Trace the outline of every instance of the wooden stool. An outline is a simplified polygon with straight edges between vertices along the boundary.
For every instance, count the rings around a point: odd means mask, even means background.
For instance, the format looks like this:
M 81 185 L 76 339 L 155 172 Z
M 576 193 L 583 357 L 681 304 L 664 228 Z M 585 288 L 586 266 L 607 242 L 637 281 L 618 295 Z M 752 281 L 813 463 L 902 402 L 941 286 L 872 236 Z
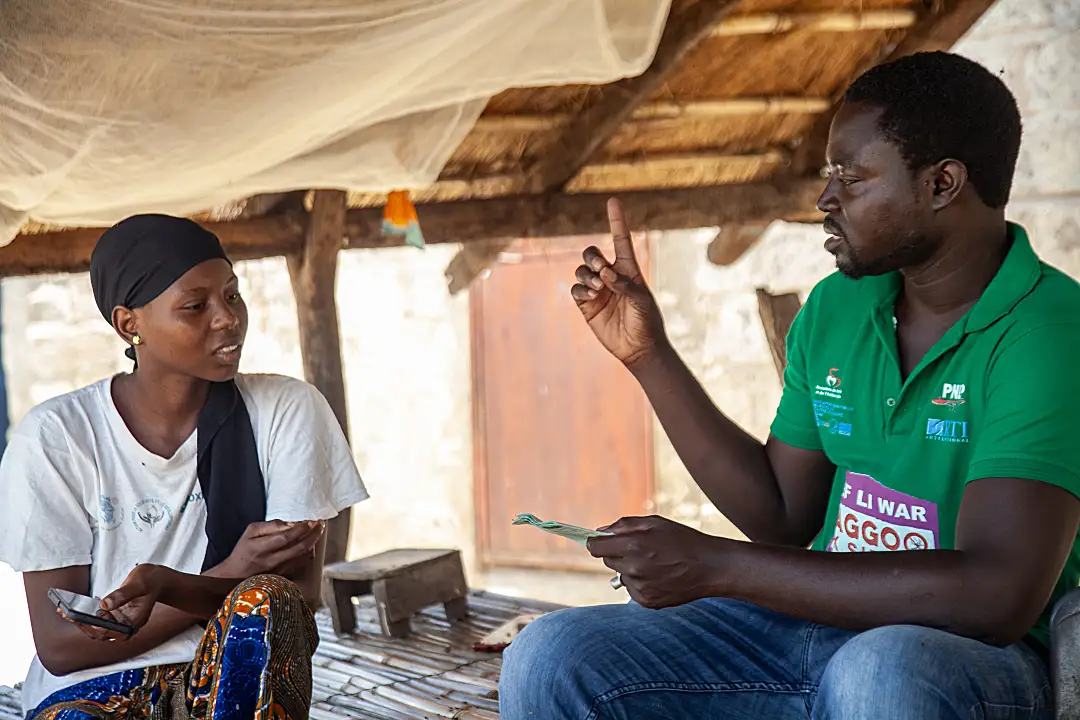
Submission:
M 378 615 L 383 633 L 394 638 L 406 638 L 410 632 L 409 619 L 424 607 L 442 603 L 449 621 L 454 622 L 465 618 L 468 612 L 467 601 L 468 592 L 460 552 L 456 550 L 396 549 L 355 561 L 338 563 L 325 567 L 323 574 L 323 601 L 330 609 L 334 631 L 339 635 L 350 634 L 355 631 L 355 612 L 351 598 L 369 594 L 374 595 Z

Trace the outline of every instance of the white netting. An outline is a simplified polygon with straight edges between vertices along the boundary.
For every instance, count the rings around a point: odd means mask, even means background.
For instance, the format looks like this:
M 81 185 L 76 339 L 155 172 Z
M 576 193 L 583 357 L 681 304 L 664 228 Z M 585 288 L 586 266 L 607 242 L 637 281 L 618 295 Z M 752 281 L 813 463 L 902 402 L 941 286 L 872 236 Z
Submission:
M 188 214 L 257 193 L 316 187 L 379 191 L 429 186 L 491 97 L 507 87 L 609 82 L 642 72 L 651 62 L 671 0 L 0 0 L 0 243 L 9 241 L 26 218 L 57 224 L 106 225 L 140 210 Z

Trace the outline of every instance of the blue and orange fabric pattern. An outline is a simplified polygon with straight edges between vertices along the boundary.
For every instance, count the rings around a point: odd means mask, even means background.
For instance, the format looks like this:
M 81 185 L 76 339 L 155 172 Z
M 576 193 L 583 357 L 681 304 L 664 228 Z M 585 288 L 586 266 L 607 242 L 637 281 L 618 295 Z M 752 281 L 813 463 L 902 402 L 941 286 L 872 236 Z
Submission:
M 234 589 L 215 618 L 210 621 L 192 664 L 170 665 L 124 671 L 83 682 L 53 693 L 26 720 L 83 720 L 89 718 L 123 718 L 127 720 L 175 720 L 180 717 L 213 720 L 291 720 L 308 717 L 312 683 L 311 659 L 318 644 L 318 634 L 313 615 L 297 587 L 290 581 L 277 576 L 263 575 L 248 579 Z

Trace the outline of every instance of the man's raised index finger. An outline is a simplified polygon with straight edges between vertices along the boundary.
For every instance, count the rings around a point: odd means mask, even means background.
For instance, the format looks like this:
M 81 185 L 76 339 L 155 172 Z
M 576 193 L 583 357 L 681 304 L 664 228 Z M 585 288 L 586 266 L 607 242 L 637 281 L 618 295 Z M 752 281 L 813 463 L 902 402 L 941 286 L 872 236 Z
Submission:
M 617 198 L 610 198 L 607 205 L 609 225 L 613 240 L 616 260 L 631 261 L 636 268 L 637 263 L 634 249 L 621 204 Z

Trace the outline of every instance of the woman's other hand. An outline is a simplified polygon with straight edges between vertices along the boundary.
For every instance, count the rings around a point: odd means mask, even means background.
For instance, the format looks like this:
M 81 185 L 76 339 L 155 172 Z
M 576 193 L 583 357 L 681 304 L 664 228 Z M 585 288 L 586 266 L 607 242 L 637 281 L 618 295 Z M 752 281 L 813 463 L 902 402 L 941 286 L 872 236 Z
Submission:
M 313 556 L 316 548 L 325 531 L 326 521 L 310 521 L 290 523 L 279 520 L 251 523 L 227 559 L 219 567 L 215 575 L 244 579 L 266 573 L 282 574 L 283 569 L 304 558 Z

